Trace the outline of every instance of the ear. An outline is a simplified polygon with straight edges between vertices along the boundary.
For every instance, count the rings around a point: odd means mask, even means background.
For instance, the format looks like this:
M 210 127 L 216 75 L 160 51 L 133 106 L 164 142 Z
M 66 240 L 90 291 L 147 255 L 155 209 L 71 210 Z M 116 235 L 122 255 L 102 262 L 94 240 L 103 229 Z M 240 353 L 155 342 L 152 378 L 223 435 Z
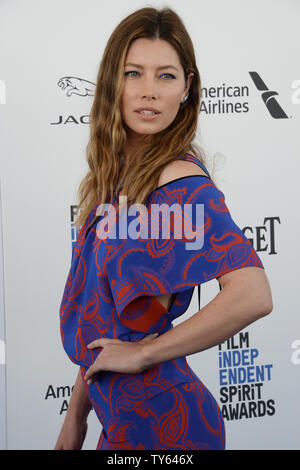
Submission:
M 182 102 L 183 101 L 188 92 L 192 82 L 194 75 L 194 73 L 192 72 L 188 74 L 187 82 L 187 86 L 184 89 L 184 93 L 182 98 Z

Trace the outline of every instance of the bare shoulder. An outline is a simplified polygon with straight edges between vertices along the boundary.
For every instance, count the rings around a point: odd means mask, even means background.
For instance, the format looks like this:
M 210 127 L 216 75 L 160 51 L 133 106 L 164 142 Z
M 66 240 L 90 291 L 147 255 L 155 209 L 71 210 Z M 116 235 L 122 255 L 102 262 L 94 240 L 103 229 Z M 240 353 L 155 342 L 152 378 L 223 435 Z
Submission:
M 188 176 L 197 175 L 208 176 L 203 169 L 195 163 L 183 160 L 176 160 L 169 163 L 161 172 L 158 185 L 160 186 L 165 184 L 177 178 Z

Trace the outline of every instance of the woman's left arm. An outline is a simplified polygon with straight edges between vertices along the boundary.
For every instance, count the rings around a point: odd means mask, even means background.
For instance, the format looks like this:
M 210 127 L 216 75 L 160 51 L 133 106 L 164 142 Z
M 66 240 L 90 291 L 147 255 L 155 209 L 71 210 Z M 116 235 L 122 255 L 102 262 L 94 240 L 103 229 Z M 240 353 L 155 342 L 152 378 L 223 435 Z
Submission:
M 218 277 L 222 289 L 206 306 L 189 318 L 151 341 L 145 343 L 141 350 L 143 368 L 147 368 L 155 364 L 202 351 L 212 347 L 224 341 L 255 321 L 271 312 L 273 308 L 271 290 L 264 269 L 256 267 L 248 267 L 235 270 Z
M 272 311 L 272 300 L 270 287 L 264 269 L 256 267 L 238 268 L 217 278 L 223 288 L 214 299 L 191 317 L 156 338 L 153 334 L 147 335 L 140 341 L 123 341 L 117 338 L 107 338 L 103 337 L 88 344 L 88 349 L 102 348 L 95 361 L 86 372 L 85 380 L 90 384 L 97 380 L 97 374 L 103 370 L 124 373 L 139 373 L 155 364 L 196 353 L 214 346 L 224 341 L 258 319 L 266 315 Z

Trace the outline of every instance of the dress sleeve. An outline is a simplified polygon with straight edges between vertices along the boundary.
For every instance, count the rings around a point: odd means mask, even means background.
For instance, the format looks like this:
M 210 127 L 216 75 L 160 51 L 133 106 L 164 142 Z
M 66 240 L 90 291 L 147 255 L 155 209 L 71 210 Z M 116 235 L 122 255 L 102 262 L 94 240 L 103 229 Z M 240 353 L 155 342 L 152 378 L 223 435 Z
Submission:
M 209 178 L 199 175 L 177 178 L 151 193 L 147 203 L 145 212 L 127 219 L 127 238 L 107 240 L 107 254 L 105 260 L 105 267 L 117 313 L 122 323 L 132 329 L 149 333 L 160 331 L 169 320 L 168 311 L 153 296 L 183 292 L 236 269 L 248 267 L 264 267 L 250 242 L 233 220 L 225 203 L 225 196 Z M 138 227 L 140 233 L 136 239 L 132 236 L 132 226 Z

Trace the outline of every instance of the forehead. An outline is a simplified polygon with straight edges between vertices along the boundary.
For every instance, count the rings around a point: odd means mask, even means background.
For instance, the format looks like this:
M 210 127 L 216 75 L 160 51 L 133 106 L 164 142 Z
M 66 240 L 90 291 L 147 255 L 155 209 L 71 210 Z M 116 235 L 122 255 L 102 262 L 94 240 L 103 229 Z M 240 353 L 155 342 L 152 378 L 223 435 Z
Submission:
M 142 66 L 147 65 L 153 66 L 157 66 L 169 64 L 179 67 L 181 66 L 179 57 L 176 51 L 172 45 L 168 42 L 164 40 L 160 39 L 155 39 L 139 38 L 134 40 L 129 49 L 126 57 L 125 64 L 128 62 L 132 62 L 140 64 Z

